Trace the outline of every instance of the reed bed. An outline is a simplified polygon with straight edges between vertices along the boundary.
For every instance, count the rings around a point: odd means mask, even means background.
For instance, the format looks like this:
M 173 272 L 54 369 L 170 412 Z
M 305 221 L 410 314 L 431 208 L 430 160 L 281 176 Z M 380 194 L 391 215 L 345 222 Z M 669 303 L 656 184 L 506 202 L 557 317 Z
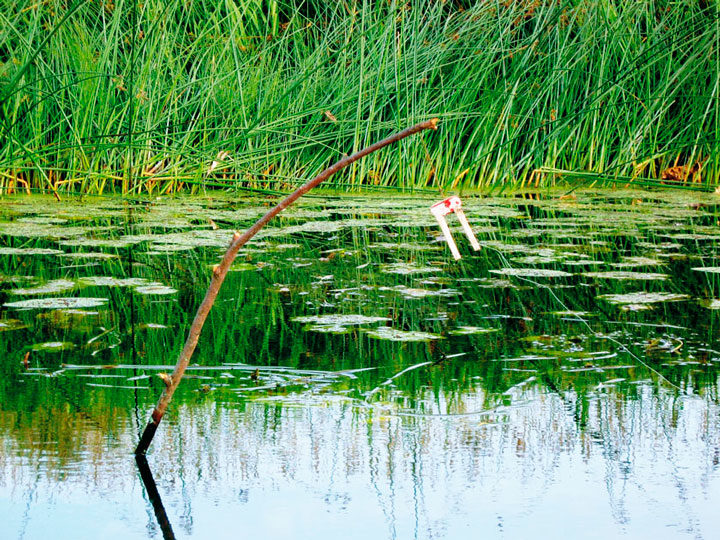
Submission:
M 550 185 L 563 175 L 576 184 L 594 181 L 657 183 L 669 167 L 701 165 L 686 183 L 713 188 L 720 179 L 720 107 L 720 6 L 706 1 L 479 0 L 475 2 L 267 0 L 129 2 L 122 0 L 89 2 L 0 0 L 0 192 L 40 189 L 68 192 L 156 195 L 185 190 L 240 188 L 283 190 L 296 186 L 334 161 L 398 129 L 432 117 L 441 118 L 440 131 L 359 162 L 329 182 L 337 189 L 438 190 L 516 188 L 527 184 Z

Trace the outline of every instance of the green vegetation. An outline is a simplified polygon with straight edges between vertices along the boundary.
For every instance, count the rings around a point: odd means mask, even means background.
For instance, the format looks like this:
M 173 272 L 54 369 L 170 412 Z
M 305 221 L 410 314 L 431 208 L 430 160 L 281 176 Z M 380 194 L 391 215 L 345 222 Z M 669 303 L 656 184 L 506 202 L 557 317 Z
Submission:
M 134 3 L 122 0 L 90 2 L 0 0 L 0 190 L 40 189 L 92 193 L 157 194 L 206 187 L 286 189 L 312 176 L 343 155 L 420 120 L 438 116 L 441 129 L 367 159 L 329 181 L 337 188 L 392 187 L 402 189 L 516 187 L 529 180 L 550 183 L 565 170 L 578 182 L 589 183 L 599 179 L 657 181 L 668 167 L 687 165 L 683 179 L 698 162 L 702 167 L 687 180 L 710 186 L 720 181 L 720 106 L 720 33 L 717 3 L 697 0 L 664 1 L 578 0 L 397 1 L 203 0 Z

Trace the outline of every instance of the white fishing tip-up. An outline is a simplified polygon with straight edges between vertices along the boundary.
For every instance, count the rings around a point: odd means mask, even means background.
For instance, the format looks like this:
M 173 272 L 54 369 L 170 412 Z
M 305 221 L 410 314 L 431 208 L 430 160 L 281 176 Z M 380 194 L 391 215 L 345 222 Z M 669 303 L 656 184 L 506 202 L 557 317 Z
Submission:
M 462 208 L 462 203 L 459 197 L 455 196 L 451 196 L 431 206 L 430 210 L 437 220 L 455 260 L 459 260 L 461 256 L 448 226 L 445 216 L 452 213 L 456 214 L 461 225 L 470 243 L 475 251 L 481 250 L 481 248 L 470 226 Z

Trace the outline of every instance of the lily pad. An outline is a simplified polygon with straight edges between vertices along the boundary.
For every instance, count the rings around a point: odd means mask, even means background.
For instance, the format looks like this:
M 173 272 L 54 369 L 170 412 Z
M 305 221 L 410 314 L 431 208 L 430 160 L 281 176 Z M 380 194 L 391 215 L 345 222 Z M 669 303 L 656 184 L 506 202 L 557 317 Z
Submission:
M 68 280 L 59 279 L 59 280 L 50 281 L 41 286 L 29 288 L 10 289 L 8 292 L 17 295 L 28 295 L 51 294 L 69 290 L 75 287 L 75 283 Z
M 0 255 L 52 255 L 63 254 L 63 251 L 57 249 L 43 248 L 26 248 L 4 247 L 0 247 Z
M 144 330 L 165 329 L 169 328 L 168 326 L 158 323 L 146 323 L 138 325 L 138 329 Z
M 456 281 L 463 283 L 468 282 L 480 288 L 496 289 L 513 288 L 513 289 L 518 287 L 509 280 L 497 278 L 460 278 Z
M 140 286 L 134 288 L 135 292 L 145 295 L 170 295 L 178 292 L 177 290 L 164 284 L 160 283 L 153 282 L 146 285 Z
M 359 325 L 390 321 L 388 317 L 378 317 L 350 314 L 344 315 L 334 314 L 332 315 L 306 316 L 296 317 L 290 320 L 296 322 L 309 323 L 305 330 L 326 333 L 341 334 L 350 332 L 352 326 Z
M 563 264 L 570 266 L 593 266 L 606 264 L 602 261 L 591 259 L 577 259 L 575 260 L 569 260 L 563 261 Z
M 77 238 L 79 239 L 67 240 L 59 243 L 64 246 L 75 247 L 83 246 L 84 247 L 97 247 L 120 248 L 129 247 L 133 243 L 126 240 L 120 239 L 104 239 L 82 238 Z
M 437 267 L 425 266 L 423 267 L 414 265 L 410 263 L 395 263 L 384 266 L 381 270 L 383 273 L 407 275 L 426 273 L 441 272 L 441 268 Z
M 110 276 L 88 276 L 80 279 L 81 283 L 93 286 L 118 287 L 131 287 L 145 285 L 149 282 L 145 278 L 117 278 Z
M 432 333 L 413 331 L 405 331 L 385 326 L 384 326 L 373 329 L 364 330 L 369 337 L 376 339 L 403 342 L 426 342 L 441 339 L 445 339 L 441 335 Z
M 720 240 L 720 235 L 714 234 L 708 234 L 686 233 L 680 233 L 676 234 L 661 235 L 674 240 L 688 240 L 703 241 Z
M 74 252 L 70 253 L 62 253 L 62 257 L 81 259 L 96 259 L 103 260 L 116 259 L 119 257 L 117 254 L 98 252 Z
M 607 294 L 597 296 L 607 301 L 612 304 L 623 304 L 642 305 L 655 303 L 680 301 L 688 299 L 690 295 L 684 294 L 661 292 L 654 292 L 638 291 L 638 292 L 622 294 Z
M 92 308 L 102 306 L 109 300 L 107 298 L 75 297 L 61 298 L 48 298 L 34 299 L 5 303 L 4 307 L 20 309 L 75 309 Z
M 504 268 L 500 269 L 496 269 L 490 270 L 491 273 L 508 276 L 523 277 L 530 277 L 528 278 L 537 277 L 549 278 L 558 277 L 569 277 L 573 275 L 563 271 L 547 269 L 531 268 Z
M 588 277 L 602 279 L 633 280 L 644 280 L 648 281 L 655 280 L 664 280 L 668 278 L 669 274 L 659 273 L 640 272 L 622 271 L 609 271 L 605 272 L 587 272 L 582 274 L 583 276 Z
M 4 332 L 9 331 L 20 329 L 27 328 L 27 325 L 21 321 L 17 319 L 4 319 L 0 321 L 0 332 Z
M 258 269 L 256 265 L 245 262 L 241 262 L 243 263 L 238 263 L 231 265 L 228 271 L 231 272 L 236 272 L 253 271 Z
M 487 333 L 492 333 L 500 331 L 498 328 L 494 328 L 470 326 L 460 326 L 450 331 L 449 330 L 448 334 L 453 335 L 469 335 Z
M 33 351 L 54 352 L 58 352 L 71 349 L 75 347 L 74 343 L 70 342 L 47 342 L 34 344 L 30 347 Z
M 582 319 L 589 317 L 595 316 L 595 314 L 590 312 L 584 311 L 565 310 L 563 311 L 558 311 L 550 312 L 550 314 L 561 317 L 575 318 Z
M 145 254 L 150 255 L 164 255 L 170 253 L 180 252 L 195 249 L 195 246 L 190 245 L 168 244 L 153 244 L 150 250 L 146 251 Z
M 562 257 L 556 255 L 552 256 L 529 255 L 524 257 L 514 258 L 512 260 L 513 263 L 520 264 L 550 264 L 557 263 L 562 261 Z
M 26 217 L 20 218 L 15 221 L 18 223 L 23 223 L 46 224 L 60 224 L 67 223 L 67 219 L 53 217 L 39 216 L 33 217 Z
M 647 266 L 656 266 L 665 264 L 660 260 L 651 258 L 638 256 L 628 257 L 623 258 L 621 262 L 611 265 L 617 268 L 629 268 Z
M 417 288 L 410 288 L 402 286 L 394 287 L 404 298 L 414 298 L 437 297 L 452 297 L 461 294 L 458 290 L 449 288 L 436 290 Z
M 692 270 L 709 273 L 720 273 L 720 267 L 693 267 Z
M 720 299 L 701 299 L 699 302 L 700 305 L 708 309 L 715 310 L 720 309 Z

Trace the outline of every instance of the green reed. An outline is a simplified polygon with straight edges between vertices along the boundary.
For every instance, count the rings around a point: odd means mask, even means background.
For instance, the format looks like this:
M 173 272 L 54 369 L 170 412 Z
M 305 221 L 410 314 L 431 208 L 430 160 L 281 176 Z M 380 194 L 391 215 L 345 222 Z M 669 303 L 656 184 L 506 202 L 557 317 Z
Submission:
M 707 185 L 718 184 L 720 55 L 717 5 L 709 2 L 532 1 L 476 2 L 373 2 L 369 0 L 338 3 L 261 0 L 143 3 L 127 2 L 70 3 L 53 0 L 31 4 L 0 1 L 0 187 L 2 192 L 35 188 L 92 193 L 154 194 L 222 188 L 286 189 L 324 168 L 327 164 L 399 128 L 433 116 L 441 117 L 440 131 L 364 160 L 330 181 L 345 191 L 373 186 L 398 189 L 516 187 L 533 179 L 548 185 L 555 177 L 534 171 L 558 170 L 620 178 L 658 179 L 666 167 L 703 162 L 701 173 L 693 178 Z

